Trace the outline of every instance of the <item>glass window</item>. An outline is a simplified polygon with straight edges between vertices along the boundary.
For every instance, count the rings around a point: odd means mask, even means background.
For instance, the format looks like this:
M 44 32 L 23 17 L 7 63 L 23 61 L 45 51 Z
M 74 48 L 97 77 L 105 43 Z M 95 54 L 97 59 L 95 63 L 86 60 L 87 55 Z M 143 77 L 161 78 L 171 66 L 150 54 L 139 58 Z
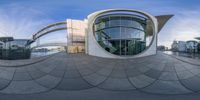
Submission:
M 149 28 L 146 27 L 147 21 L 146 19 L 137 17 L 136 16 L 116 14 L 116 15 L 110 14 L 112 15 L 106 15 L 106 17 L 102 18 L 97 18 L 98 22 L 97 20 L 98 23 L 96 23 L 95 34 L 96 39 L 101 46 L 103 48 L 107 51 L 113 54 L 120 55 L 133 55 L 138 54 L 145 50 L 150 44 L 152 40 L 153 35 L 152 32 L 148 33 L 144 33 L 149 31 Z M 152 29 L 150 30 L 153 30 L 153 28 L 151 27 Z M 149 21 L 148 24 L 150 24 Z
M 114 17 L 110 17 L 110 27 L 119 26 L 120 26 L 120 17 L 118 16 L 116 17 L 115 15 Z
M 136 21 L 133 21 L 133 25 L 131 25 L 135 28 L 137 28 L 141 30 L 144 30 L 141 24 Z
M 117 39 L 121 38 L 120 31 L 120 27 L 116 27 L 114 28 L 110 28 L 109 30 L 109 34 L 112 40 L 113 39 Z
M 133 27 L 133 21 L 131 17 L 123 17 L 125 16 L 121 17 L 121 26 Z

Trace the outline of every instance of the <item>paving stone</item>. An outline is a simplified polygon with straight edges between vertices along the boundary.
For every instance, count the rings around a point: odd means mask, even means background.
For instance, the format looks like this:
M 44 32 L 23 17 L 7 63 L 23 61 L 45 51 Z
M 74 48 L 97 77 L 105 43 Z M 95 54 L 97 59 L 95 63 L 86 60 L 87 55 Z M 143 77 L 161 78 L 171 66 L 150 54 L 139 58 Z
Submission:
M 171 81 L 178 80 L 177 76 L 175 72 L 162 72 L 161 76 L 158 78 L 161 80 Z
M 160 77 L 161 73 L 161 71 L 156 70 L 152 69 L 148 71 L 144 74 L 152 78 L 157 79 Z
M 96 73 L 100 75 L 107 76 L 111 74 L 112 73 L 112 69 L 108 68 L 110 69 L 106 68 L 101 68 L 103 69 L 98 70 Z
M 131 90 L 135 89 L 135 86 L 134 88 L 132 84 L 131 86 L 131 83 L 127 80 L 129 79 L 122 79 L 112 78 L 108 78 L 108 79 L 103 82 L 105 83 L 100 84 L 98 87 L 110 90 Z
M 143 74 L 141 72 L 134 68 L 130 69 L 127 69 L 126 71 L 127 77 L 133 77 Z
M 165 63 L 165 67 L 164 67 L 163 71 L 170 71 L 174 72 L 175 71 L 174 64 L 173 62 L 167 62 L 169 63 Z
M 81 78 L 71 79 L 73 78 L 69 79 L 63 78 L 63 79 L 60 84 L 56 87 L 56 89 L 61 90 L 82 90 L 92 88 L 93 86 L 88 84 L 88 83 Z
M 13 79 L 15 81 L 19 81 L 32 80 L 32 77 L 28 74 L 30 73 L 24 72 L 15 72 Z
M 194 74 L 187 70 L 186 71 L 178 72 L 177 73 L 179 79 L 186 79 L 194 76 Z
M 54 70 L 58 71 L 56 70 L 61 71 L 59 70 L 63 71 L 67 70 L 67 67 L 65 66 L 56 65 L 58 66 L 54 69 L 52 70 Z
M 96 72 L 89 70 L 91 69 L 87 69 L 83 68 L 85 69 L 78 69 L 78 70 L 82 76 L 88 75 Z
M 15 67 L 4 67 L 3 70 L 9 72 L 10 73 L 14 73 L 16 69 Z
M 116 78 L 127 78 L 127 76 L 124 70 L 115 70 L 117 69 L 113 70 L 109 77 Z
M 33 70 L 35 71 L 30 71 L 28 72 L 33 79 L 36 79 L 41 77 L 47 74 L 39 70 Z
M 50 75 L 46 75 L 40 78 L 35 80 L 36 82 L 43 86 L 47 88 L 53 88 L 58 85 L 61 80 L 61 78 L 58 78 Z
M 89 66 L 88 68 L 94 72 L 96 72 L 102 68 L 97 65 L 95 66 Z
M 157 81 L 153 84 L 141 90 L 143 91 L 151 93 L 164 94 L 182 94 L 189 93 L 193 92 L 189 90 L 184 87 L 177 81 L 163 81 L 159 80 Z
M 196 76 L 192 77 L 187 79 L 181 80 L 182 84 L 185 84 L 183 85 L 190 89 L 194 91 L 200 91 L 200 77 Z
M 64 78 L 79 78 L 80 77 L 80 73 L 76 70 L 67 70 L 64 75 Z
M 66 71 L 64 70 L 52 70 L 49 74 L 53 76 L 61 78 L 62 76 L 63 78 Z
M 107 77 L 100 75 L 96 73 L 86 76 L 83 77 L 86 81 L 94 86 L 97 86 L 98 85 L 107 79 Z
M 47 91 L 48 89 L 40 85 L 39 85 L 33 81 L 12 81 L 10 85 L 6 88 L 0 91 L 0 92 L 5 93 L 20 94 L 26 94 L 37 93 Z
M 140 66 L 142 67 L 138 67 L 138 70 L 143 73 L 144 73 L 151 69 L 150 67 L 144 66 Z
M 20 72 L 18 73 L 23 72 L 27 72 L 27 67 L 19 67 L 21 68 L 16 68 L 16 71 L 15 72 L 17 73 Z
M 33 65 L 29 66 L 27 66 L 27 70 L 28 72 L 37 71 L 38 69 Z M 37 66 L 41 66 L 43 65 L 39 65 Z
M 152 63 L 147 63 L 144 65 L 150 68 L 153 68 L 157 65 L 156 64 L 151 62 Z M 138 66 L 140 66 L 139 64 Z
M 191 72 L 195 75 L 200 74 L 200 68 L 196 69 L 195 67 L 195 69 L 191 69 L 190 72 Z
M 0 90 L 1 90 L 7 87 L 9 84 L 11 80 L 1 79 L 0 80 Z
M 187 68 L 189 70 L 193 69 L 197 69 L 200 68 L 199 66 L 192 65 L 187 63 L 183 63 L 185 68 Z
M 12 80 L 14 72 L 13 72 L 4 71 L 0 73 L 0 78 L 7 79 L 8 80 Z
M 145 75 L 140 75 L 138 76 L 129 78 L 129 79 L 134 86 L 138 88 L 142 88 L 147 86 L 151 84 L 151 83 L 155 81 L 156 80 Z
M 57 67 L 55 66 L 50 65 L 44 68 L 39 69 L 43 72 L 48 73 L 49 73 L 53 70 L 55 70 L 53 69 Z
M 159 71 L 163 71 L 164 67 L 165 67 L 165 63 L 157 62 L 154 63 L 155 66 L 152 67 L 152 69 L 159 70 Z
M 175 64 L 174 64 L 176 72 L 179 72 L 187 70 L 182 64 L 178 63 L 177 63 Z
M 47 57 L 39 57 L 41 58 L 36 58 L 24 60 L 0 60 L 0 63 L 2 66 L 6 66 L 11 68 L 12 67 L 24 66 L 29 64 L 33 64 L 41 61 L 45 59 Z

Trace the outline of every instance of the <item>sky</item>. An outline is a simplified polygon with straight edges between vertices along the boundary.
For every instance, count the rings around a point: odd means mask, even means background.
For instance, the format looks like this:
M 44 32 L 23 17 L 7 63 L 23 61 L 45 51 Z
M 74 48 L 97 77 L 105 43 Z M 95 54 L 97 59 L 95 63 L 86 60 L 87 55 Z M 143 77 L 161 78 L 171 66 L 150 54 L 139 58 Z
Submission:
M 172 14 L 174 15 L 164 27 L 160 32 L 158 36 L 158 45 L 164 45 L 170 47 L 171 43 L 175 40 L 181 40 L 183 41 L 192 40 L 196 37 L 200 36 L 200 19 L 199 21 L 200 15 L 200 0 L 0 0 L 0 36 L 12 36 L 15 38 L 31 38 L 32 34 L 49 24 L 57 22 L 64 21 L 68 18 L 77 19 L 81 20 L 86 18 L 89 14 L 99 10 L 118 8 L 129 9 L 135 9 L 144 11 L 149 13 L 155 16 L 159 15 Z M 47 39 L 53 41 L 64 41 L 66 36 L 65 31 L 55 32 L 50 34 L 46 36 L 43 40 Z

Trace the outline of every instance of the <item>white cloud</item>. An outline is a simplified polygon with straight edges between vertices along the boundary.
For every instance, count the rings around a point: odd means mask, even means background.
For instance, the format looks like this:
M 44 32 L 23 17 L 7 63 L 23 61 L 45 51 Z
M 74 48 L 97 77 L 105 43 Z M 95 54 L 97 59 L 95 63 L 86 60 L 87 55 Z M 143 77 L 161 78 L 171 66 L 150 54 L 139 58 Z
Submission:
M 200 36 L 200 19 L 199 21 L 200 14 L 199 12 L 200 10 L 196 9 L 198 10 L 191 10 L 183 11 L 179 11 L 179 14 L 175 15 L 175 17 L 173 17 L 169 24 L 171 24 L 166 26 L 168 27 L 165 27 L 159 36 L 159 44 L 165 45 L 169 47 L 171 46 L 173 40 L 187 41 L 188 40 L 194 40 L 194 38 Z
M 49 23 L 53 22 L 53 21 L 47 18 L 42 18 L 40 17 L 44 17 L 44 13 L 40 11 L 33 9 L 30 7 L 24 7 L 26 6 L 21 7 L 20 5 L 10 4 L 12 5 L 8 5 L 5 7 L 0 8 L 0 37 L 5 36 L 12 36 L 16 38 L 31 38 L 31 35 L 35 32 Z

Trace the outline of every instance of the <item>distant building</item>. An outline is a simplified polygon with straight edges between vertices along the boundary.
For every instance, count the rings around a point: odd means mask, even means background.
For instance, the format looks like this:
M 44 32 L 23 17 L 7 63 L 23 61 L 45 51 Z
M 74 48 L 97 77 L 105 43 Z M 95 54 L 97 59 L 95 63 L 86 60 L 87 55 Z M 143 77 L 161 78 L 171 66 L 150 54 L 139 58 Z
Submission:
M 199 40 L 197 46 L 197 52 L 200 53 L 200 37 L 196 37 L 195 39 Z
M 197 53 L 199 48 L 197 47 L 200 47 L 200 45 L 197 41 L 191 40 L 187 41 L 186 42 L 184 41 L 173 41 L 172 45 L 171 50 L 175 52 L 184 52 L 193 53 Z
M 0 59 L 2 56 L 2 52 L 4 44 L 4 43 L 0 41 Z
M 197 52 L 200 53 L 200 41 L 197 46 Z
M 188 50 L 185 50 L 189 53 L 197 53 L 198 51 L 197 52 L 198 48 L 197 50 L 198 42 L 197 41 L 191 40 L 189 41 L 187 41 L 186 44 L 186 49 Z
M 178 41 L 178 51 L 181 52 L 186 52 L 186 42 L 184 41 Z
M 168 50 L 167 49 L 165 46 L 161 45 L 157 47 L 157 50 L 162 51 Z
M 178 52 L 178 42 L 177 41 L 173 41 L 172 45 L 171 46 L 171 50 L 176 52 L 177 50 Z

